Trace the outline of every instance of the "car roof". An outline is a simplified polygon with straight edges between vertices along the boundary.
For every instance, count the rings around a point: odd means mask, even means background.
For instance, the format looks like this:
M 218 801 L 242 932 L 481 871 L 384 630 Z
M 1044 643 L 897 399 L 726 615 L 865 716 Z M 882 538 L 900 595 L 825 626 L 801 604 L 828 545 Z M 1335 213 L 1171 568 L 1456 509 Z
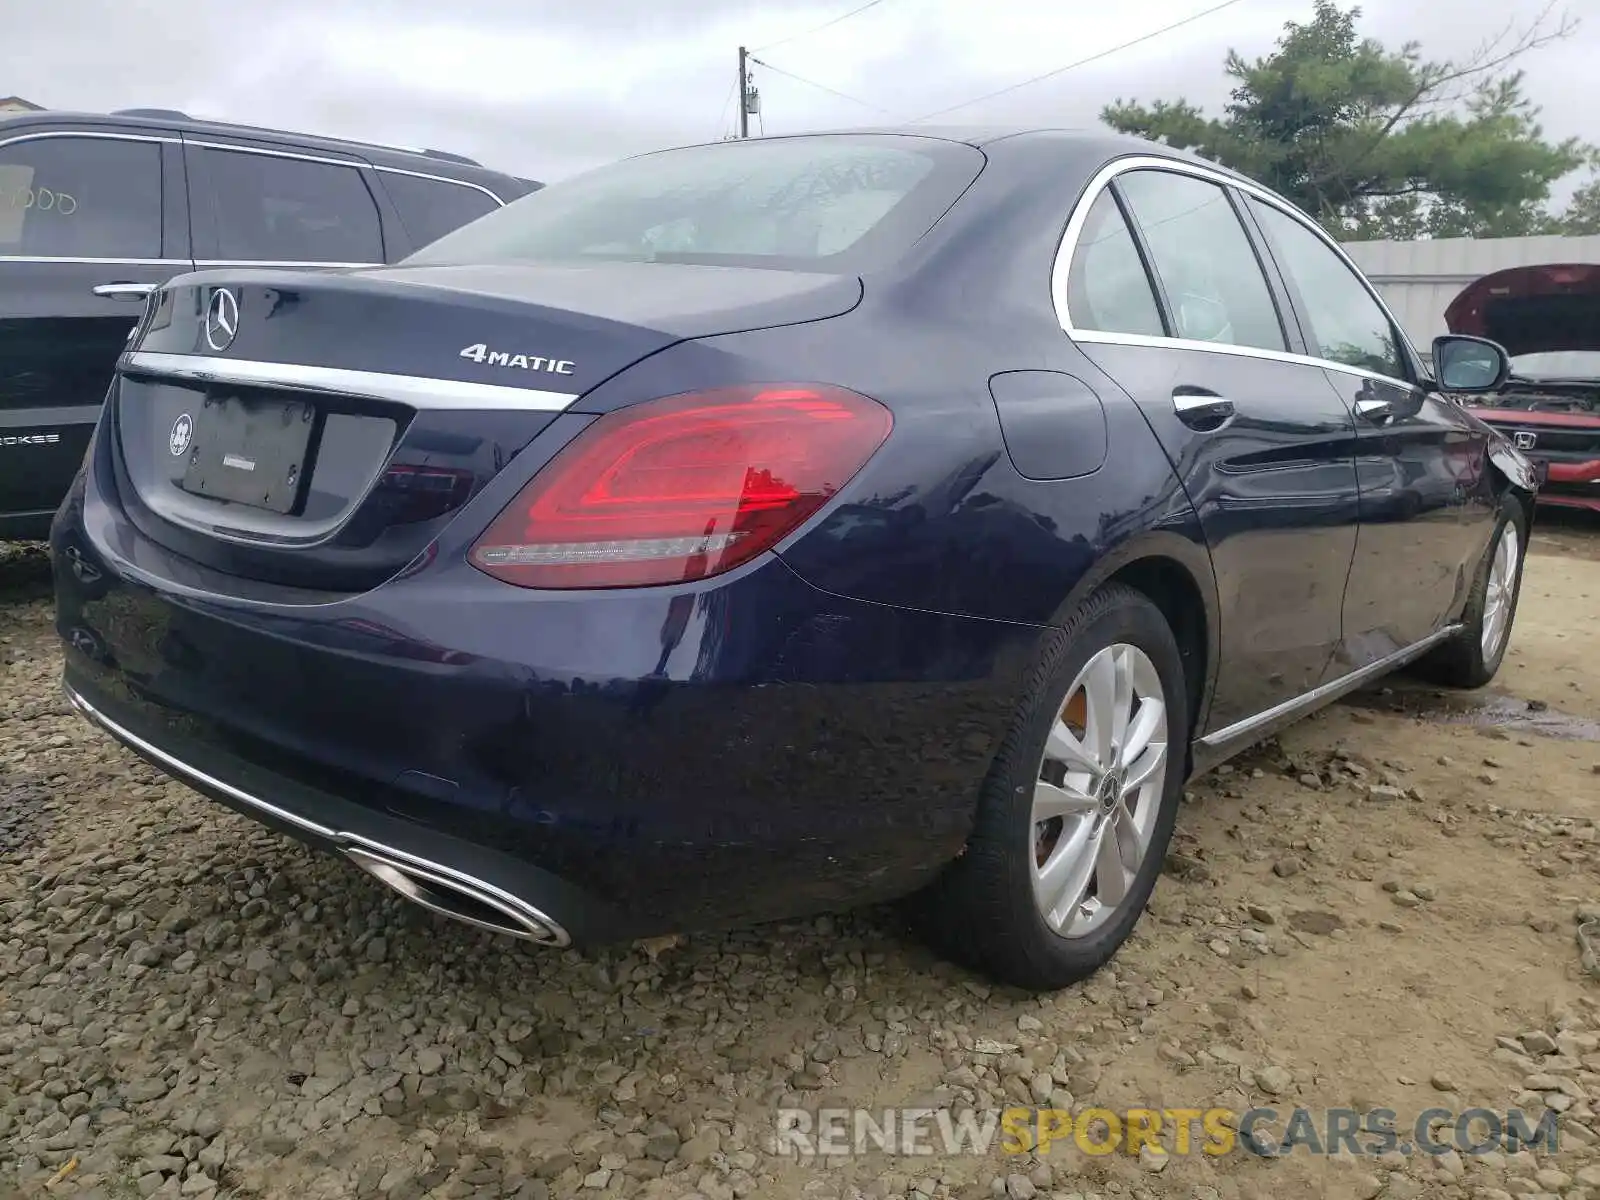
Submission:
M 919 137 L 965 144 L 980 149 L 1004 142 L 1050 144 L 1058 147 L 1065 141 L 1076 154 L 1086 159 L 1098 157 L 1103 161 L 1139 154 L 1151 155 L 1197 164 L 1233 179 L 1259 187 L 1264 185 L 1236 171 L 1193 152 L 1148 139 L 1104 129 L 1040 125 L 951 125 L 889 125 L 828 128 L 771 135 L 755 140 L 800 139 L 812 137 L 883 136 Z
M 133 109 L 104 113 L 46 110 L 0 115 L 0 135 L 36 126 L 70 126 L 82 129 L 114 129 L 131 132 L 170 133 L 243 139 L 296 151 L 361 157 L 377 165 L 466 180 L 508 179 L 522 186 L 506 200 L 539 182 L 489 168 L 463 155 L 430 149 L 399 147 L 266 127 L 199 119 L 171 109 Z

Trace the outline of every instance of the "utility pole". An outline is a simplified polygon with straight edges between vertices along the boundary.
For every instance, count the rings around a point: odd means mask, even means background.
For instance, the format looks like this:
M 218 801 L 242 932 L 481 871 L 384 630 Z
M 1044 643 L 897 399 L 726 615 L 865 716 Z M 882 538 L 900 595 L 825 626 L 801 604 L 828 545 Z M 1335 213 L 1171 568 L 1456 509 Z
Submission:
M 739 137 L 743 139 L 748 138 L 749 97 L 749 78 L 747 66 L 747 48 L 741 45 L 738 49 L 738 94 L 739 116 Z

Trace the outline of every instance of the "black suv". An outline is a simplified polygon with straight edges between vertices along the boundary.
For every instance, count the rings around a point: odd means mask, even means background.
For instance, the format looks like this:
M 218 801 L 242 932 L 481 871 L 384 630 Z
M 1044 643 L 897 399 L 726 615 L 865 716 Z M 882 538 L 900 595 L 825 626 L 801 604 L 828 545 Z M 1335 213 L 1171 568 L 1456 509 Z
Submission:
M 41 538 L 81 462 L 117 359 L 150 291 L 174 275 L 209 266 L 280 265 L 330 269 L 391 263 L 460 226 L 543 185 L 483 168 L 468 158 L 433 150 L 404 150 L 257 128 L 193 120 L 178 111 L 129 110 L 106 115 L 31 112 L 0 119 L 0 539 Z

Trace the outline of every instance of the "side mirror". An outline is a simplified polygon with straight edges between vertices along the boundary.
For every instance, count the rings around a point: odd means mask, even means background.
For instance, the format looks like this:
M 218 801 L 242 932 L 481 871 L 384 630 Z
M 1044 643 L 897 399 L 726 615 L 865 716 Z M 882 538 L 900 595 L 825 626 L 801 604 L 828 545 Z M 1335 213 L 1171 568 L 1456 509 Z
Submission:
M 1477 393 L 1494 391 L 1502 385 L 1510 373 L 1509 356 L 1503 347 L 1492 340 L 1464 335 L 1446 335 L 1435 338 L 1431 346 L 1438 389 L 1451 392 Z

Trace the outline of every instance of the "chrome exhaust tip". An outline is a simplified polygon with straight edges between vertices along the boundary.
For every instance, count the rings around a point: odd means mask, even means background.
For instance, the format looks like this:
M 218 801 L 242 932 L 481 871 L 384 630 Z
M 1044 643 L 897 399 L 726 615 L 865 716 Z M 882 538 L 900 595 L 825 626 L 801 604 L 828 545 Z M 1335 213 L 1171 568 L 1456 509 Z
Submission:
M 344 854 L 366 873 L 416 905 L 470 925 L 542 945 L 564 947 L 570 944 L 570 936 L 561 925 L 532 905 L 500 889 L 449 868 L 385 850 L 356 846 L 342 847 Z

